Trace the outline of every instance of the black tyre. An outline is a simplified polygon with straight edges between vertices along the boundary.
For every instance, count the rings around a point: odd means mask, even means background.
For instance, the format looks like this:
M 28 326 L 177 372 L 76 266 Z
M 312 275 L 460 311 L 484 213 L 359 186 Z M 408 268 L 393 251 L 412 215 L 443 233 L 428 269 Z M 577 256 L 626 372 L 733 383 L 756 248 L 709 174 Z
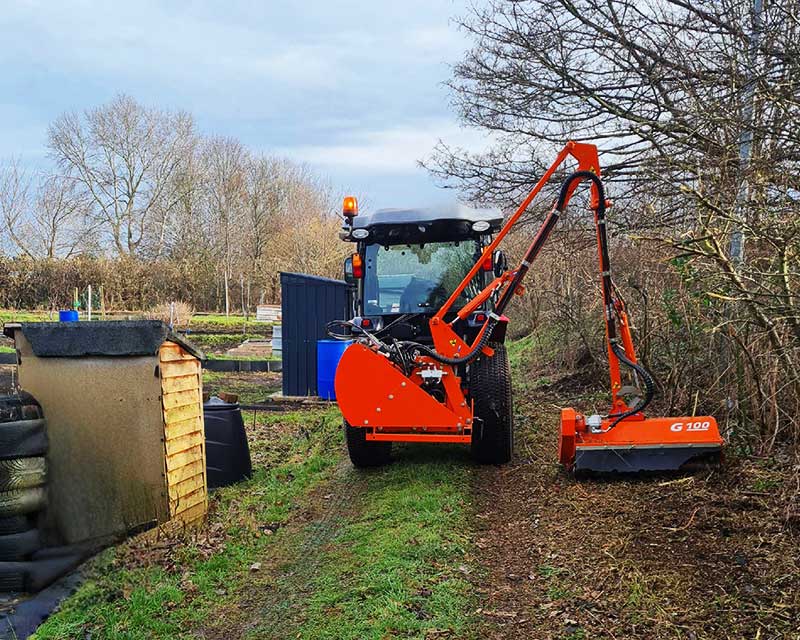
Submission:
M 26 585 L 28 581 L 27 567 L 28 563 L 13 562 L 9 563 L 0 563 L 0 593 L 18 592 L 22 592 L 26 591 Z
M 13 422 L 21 420 L 34 420 L 42 417 L 41 407 L 39 405 L 31 395 L 25 392 L 21 392 L 17 394 L 9 396 L 0 396 L 0 423 L 7 422 Z
M 382 442 L 368 441 L 366 438 L 366 430 L 361 428 L 355 428 L 351 426 L 345 421 L 344 424 L 345 435 L 349 456 L 353 465 L 359 468 L 363 468 L 380 466 L 388 464 L 391 459 L 391 442 Z
M 15 458 L 6 460 L 0 460 L 0 491 L 4 491 L 42 486 L 46 481 L 46 462 L 44 457 Z
M 0 459 L 6 459 L 45 455 L 47 448 L 47 441 L 45 420 L 40 418 L 32 420 L 22 420 L 7 422 L 0 422 Z
M 18 516 L 0 517 L 0 536 L 19 533 L 26 531 L 34 527 L 32 517 L 27 515 L 16 515 Z
M 3 517 L 33 513 L 43 508 L 46 502 L 46 489 L 42 487 L 20 489 L 0 492 L 0 517 Z
M 0 592 L 38 592 L 66 573 L 76 568 L 85 557 L 84 553 L 72 553 L 60 556 L 43 558 L 43 554 L 36 554 L 33 560 L 20 562 L 0 562 Z
M 471 364 L 468 371 L 469 386 L 469 394 L 474 403 L 475 422 L 473 426 L 471 445 L 471 453 L 474 460 L 482 464 L 504 464 L 512 459 L 514 438 L 513 429 L 513 410 L 510 366 L 505 346 L 501 344 L 489 344 L 496 351 L 492 357 L 481 356 Z
M 0 536 L 0 561 L 14 561 L 23 560 L 37 551 L 41 548 L 41 539 L 39 529 L 32 529 L 21 533 Z

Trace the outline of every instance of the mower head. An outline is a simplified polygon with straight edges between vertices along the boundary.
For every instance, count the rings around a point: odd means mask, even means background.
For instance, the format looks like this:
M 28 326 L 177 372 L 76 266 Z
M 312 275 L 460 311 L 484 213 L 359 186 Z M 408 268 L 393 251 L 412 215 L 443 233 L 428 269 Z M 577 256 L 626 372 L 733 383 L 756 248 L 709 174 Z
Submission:
M 687 470 L 701 463 L 718 463 L 721 459 L 722 440 L 715 418 L 708 416 L 669 418 L 645 418 L 640 414 L 622 421 L 609 429 L 615 419 L 596 416 L 585 417 L 569 407 L 561 412 L 561 426 L 559 446 L 559 461 L 574 472 L 625 473 L 674 471 Z

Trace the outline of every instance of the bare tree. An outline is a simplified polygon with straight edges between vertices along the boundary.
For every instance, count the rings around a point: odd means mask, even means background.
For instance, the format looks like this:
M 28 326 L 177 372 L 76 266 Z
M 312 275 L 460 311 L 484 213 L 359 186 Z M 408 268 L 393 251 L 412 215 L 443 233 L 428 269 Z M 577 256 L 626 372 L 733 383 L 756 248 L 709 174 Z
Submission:
M 170 113 L 144 107 L 128 96 L 120 95 L 108 104 L 81 114 L 67 113 L 58 118 L 49 129 L 49 145 L 52 155 L 64 173 L 74 176 L 91 202 L 91 212 L 111 242 L 117 254 L 123 256 L 160 253 L 164 244 L 170 216 L 176 206 L 175 177 L 185 159 L 194 137 L 194 126 L 192 117 L 185 112 Z
M 30 179 L 20 167 L 18 161 L 13 160 L 0 173 L 0 211 L 4 228 L 15 249 L 32 258 L 31 251 L 25 238 L 26 232 L 23 226 L 27 225 L 30 208 L 30 195 L 31 183 Z
M 211 226 L 209 231 L 212 236 L 223 278 L 225 314 L 230 314 L 230 285 L 237 261 L 241 253 L 242 239 L 242 223 L 244 207 L 247 152 L 238 140 L 220 137 L 213 137 L 206 142 L 203 155 L 204 159 L 208 220 Z
M 94 233 L 93 224 L 85 217 L 88 201 L 80 191 L 75 180 L 67 176 L 50 176 L 42 179 L 39 184 L 29 225 L 29 237 L 37 256 L 47 259 L 62 258 L 69 258 L 83 248 L 90 246 Z
M 746 355 L 742 367 L 759 388 L 753 415 L 765 408 L 773 414 L 768 443 L 791 431 L 800 439 L 795 408 L 800 389 L 800 309 L 796 290 L 800 284 L 800 127 L 800 1 L 766 3 L 758 13 L 753 3 L 727 0 L 489 0 L 460 23 L 476 44 L 456 68 L 450 86 L 463 123 L 490 131 L 495 144 L 485 153 L 471 154 L 440 144 L 428 166 L 442 180 L 461 187 L 473 198 L 509 205 L 536 180 L 555 149 L 568 139 L 591 140 L 601 147 L 606 177 L 616 183 L 614 221 L 632 235 L 670 249 L 681 277 L 717 311 L 709 330 L 720 331 Z M 747 239 L 747 260 L 731 259 L 730 240 L 741 231 Z M 770 394 L 761 382 L 774 372 L 781 391 Z M 741 140 L 752 140 L 748 161 L 742 163 Z M 747 185 L 746 199 L 741 198 L 743 184 Z

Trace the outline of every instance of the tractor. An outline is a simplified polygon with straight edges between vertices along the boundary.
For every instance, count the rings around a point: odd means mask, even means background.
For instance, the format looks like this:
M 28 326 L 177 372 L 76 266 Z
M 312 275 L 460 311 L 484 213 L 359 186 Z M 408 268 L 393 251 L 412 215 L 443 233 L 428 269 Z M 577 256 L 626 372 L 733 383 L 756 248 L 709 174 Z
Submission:
M 354 285 L 353 319 L 347 325 L 354 337 L 378 338 L 392 345 L 411 343 L 434 349 L 431 321 L 478 261 L 480 265 L 454 301 L 461 306 L 480 293 L 489 283 L 508 269 L 504 252 L 483 253 L 504 221 L 500 211 L 474 209 L 461 204 L 421 209 L 382 209 L 369 216 L 352 216 L 340 235 L 343 240 L 355 243 L 355 252 L 345 260 L 345 280 Z M 388 462 L 393 441 L 412 442 L 446 442 L 470 444 L 472 456 L 479 462 L 500 464 L 510 460 L 513 447 L 513 414 L 509 363 L 504 344 L 506 323 L 495 328 L 487 344 L 493 351 L 493 357 L 481 357 L 447 371 L 431 359 L 407 382 L 401 381 L 397 393 L 383 393 L 384 402 L 373 408 L 381 417 L 408 409 L 424 396 L 437 402 L 424 410 L 431 415 L 400 419 L 396 425 L 369 427 L 369 417 L 356 424 L 345 423 L 346 440 L 351 461 L 358 467 L 381 465 Z M 491 300 L 485 300 L 458 321 L 454 311 L 442 315 L 443 322 L 457 321 L 458 338 L 468 344 L 477 338 L 494 308 Z M 449 388 L 465 388 L 452 414 L 446 409 Z M 394 383 L 365 376 L 356 368 L 352 373 L 366 386 Z M 346 215 L 356 211 L 356 200 L 348 197 L 344 207 Z M 337 369 L 337 380 L 348 375 L 348 358 Z M 411 356 L 400 367 L 409 372 L 413 359 L 422 356 Z
M 355 289 L 352 317 L 328 323 L 329 335 L 353 342 L 346 348 L 335 372 L 334 389 L 342 413 L 350 460 L 359 468 L 389 463 L 392 442 L 467 443 L 478 463 L 503 464 L 512 458 L 514 435 L 510 368 L 505 343 L 508 319 L 504 314 L 513 297 L 525 292 L 521 284 L 581 183 L 590 185 L 589 204 L 596 232 L 600 286 L 611 387 L 611 408 L 606 414 L 585 416 L 568 407 L 561 410 L 558 460 L 571 472 L 626 472 L 679 470 L 699 460 L 719 460 L 722 444 L 716 420 L 710 416 L 647 418 L 643 412 L 656 394 L 655 378 L 636 357 L 627 308 L 612 279 L 605 214 L 610 206 L 600 174 L 597 148 L 589 143 L 568 142 L 517 209 L 504 218 L 499 212 L 458 206 L 423 209 L 385 209 L 360 217 L 355 197 L 344 198 L 341 239 L 355 244 L 355 251 L 345 260 L 345 278 Z M 560 167 L 570 159 L 578 166 L 563 178 L 553 204 L 518 265 L 512 269 L 499 245 Z

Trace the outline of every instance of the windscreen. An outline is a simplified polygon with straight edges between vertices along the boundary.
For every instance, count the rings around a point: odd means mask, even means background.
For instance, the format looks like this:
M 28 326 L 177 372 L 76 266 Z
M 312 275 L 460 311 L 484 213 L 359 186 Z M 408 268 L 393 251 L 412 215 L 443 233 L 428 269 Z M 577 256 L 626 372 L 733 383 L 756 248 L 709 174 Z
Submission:
M 388 246 L 370 245 L 366 247 L 364 282 L 364 314 L 421 313 L 438 310 L 470 270 L 479 256 L 481 249 L 475 240 L 457 242 L 427 243 L 423 245 L 392 245 Z M 456 302 L 455 311 L 480 291 L 482 287 L 482 277 L 480 272 Z

